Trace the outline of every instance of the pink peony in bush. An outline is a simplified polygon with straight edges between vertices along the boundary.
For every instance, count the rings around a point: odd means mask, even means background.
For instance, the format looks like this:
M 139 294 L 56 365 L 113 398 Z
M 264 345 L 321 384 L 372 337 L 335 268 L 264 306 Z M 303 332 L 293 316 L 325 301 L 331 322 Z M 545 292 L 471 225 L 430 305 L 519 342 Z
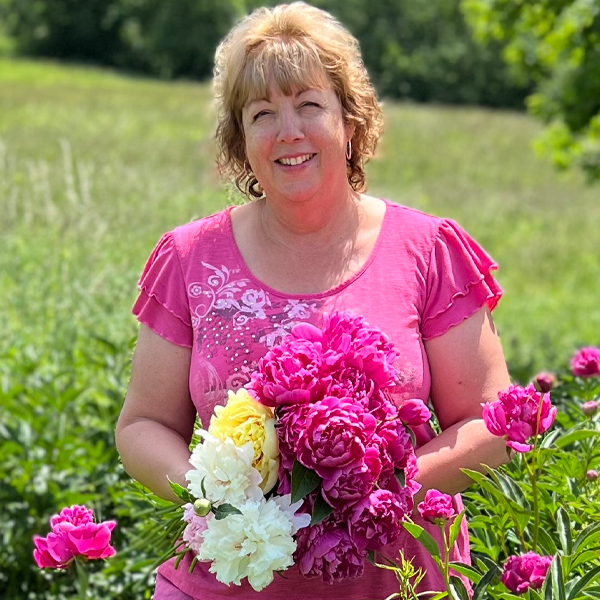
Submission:
M 533 552 L 529 552 L 520 556 L 511 556 L 505 563 L 501 580 L 508 590 L 514 593 L 519 594 L 525 593 L 529 588 L 538 589 L 542 587 L 547 572 L 551 564 L 552 560 L 552 556 L 541 556 Z
M 111 533 L 116 524 L 115 520 L 98 523 L 93 522 L 93 512 L 85 507 L 76 505 L 71 507 L 64 508 L 59 515 L 54 515 L 50 521 L 52 530 L 46 537 L 34 536 L 35 549 L 33 555 L 38 567 L 44 568 L 65 569 L 78 555 L 88 560 L 109 558 L 115 554 L 115 549 L 110 545 Z
M 598 480 L 599 475 L 597 470 L 591 469 L 586 472 L 586 480 L 592 482 L 594 482 Z
M 584 415 L 588 417 L 594 416 L 598 410 L 598 402 L 593 400 L 585 402 L 581 405 L 581 410 Z
M 542 433 L 548 429 L 555 420 L 557 409 L 551 405 L 550 395 L 537 392 L 532 384 L 525 387 L 512 385 L 506 390 L 499 392 L 497 401 L 483 405 L 482 415 L 487 428 L 492 434 L 505 437 L 507 446 L 519 452 L 527 452 L 533 449 L 533 445 L 528 442 L 529 438 Z
M 573 374 L 578 377 L 587 378 L 595 376 L 600 376 L 600 348 L 592 347 L 586 347 L 579 350 L 573 357 L 571 361 L 571 366 Z
M 426 493 L 424 500 L 416 507 L 422 518 L 429 522 L 437 524 L 444 523 L 456 515 L 453 505 L 451 496 L 440 492 L 434 489 L 429 489 Z
M 542 372 L 535 376 L 534 381 L 534 385 L 537 391 L 544 393 L 550 392 L 556 383 L 556 377 L 553 373 L 549 372 Z

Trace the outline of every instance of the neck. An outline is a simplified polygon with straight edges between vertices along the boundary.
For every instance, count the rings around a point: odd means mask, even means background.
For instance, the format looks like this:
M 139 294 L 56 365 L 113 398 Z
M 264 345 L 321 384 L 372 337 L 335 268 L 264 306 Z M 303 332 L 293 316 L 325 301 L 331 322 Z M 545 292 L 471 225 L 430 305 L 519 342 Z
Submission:
M 305 202 L 294 205 L 281 205 L 265 200 L 258 201 L 260 205 L 260 218 L 262 231 L 272 242 L 288 247 L 297 248 L 299 243 L 314 244 L 320 241 L 329 242 L 338 242 L 343 238 L 347 239 L 353 237 L 358 228 L 360 213 L 360 195 L 349 188 L 347 193 L 339 197 L 336 201 L 320 202 Z

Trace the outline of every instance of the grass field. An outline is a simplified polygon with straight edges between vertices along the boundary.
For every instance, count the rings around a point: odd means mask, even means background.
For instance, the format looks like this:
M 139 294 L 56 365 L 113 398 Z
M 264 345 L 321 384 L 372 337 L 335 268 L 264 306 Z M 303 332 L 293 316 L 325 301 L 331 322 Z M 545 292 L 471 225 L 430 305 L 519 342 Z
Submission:
M 129 314 L 140 269 L 160 234 L 178 224 L 215 211 L 238 198 L 220 183 L 214 167 L 212 139 L 214 116 L 209 85 L 169 83 L 126 77 L 108 71 L 0 58 L 0 286 L 2 298 L 0 356 L 28 349 L 39 361 L 66 362 L 95 338 L 125 350 L 136 332 L 135 321 Z M 598 237 L 600 222 L 600 187 L 588 187 L 578 173 L 560 174 L 534 155 L 530 145 L 540 126 L 524 114 L 477 109 L 385 103 L 386 131 L 376 159 L 369 166 L 370 192 L 434 214 L 456 218 L 500 263 L 498 277 L 506 293 L 495 314 L 512 373 L 521 379 L 542 368 L 557 368 L 565 364 L 575 346 L 600 342 L 600 257 Z

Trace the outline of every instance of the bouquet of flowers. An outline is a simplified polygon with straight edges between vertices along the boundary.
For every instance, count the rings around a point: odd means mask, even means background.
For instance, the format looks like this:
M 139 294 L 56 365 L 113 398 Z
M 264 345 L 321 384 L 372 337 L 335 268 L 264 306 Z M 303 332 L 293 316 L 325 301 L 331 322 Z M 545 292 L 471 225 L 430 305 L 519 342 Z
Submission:
M 325 316 L 322 329 L 309 324 L 297 324 L 286 338 L 261 358 L 247 388 L 230 393 L 226 406 L 216 406 L 209 428 L 198 432 L 203 441 L 195 446 L 190 459 L 193 469 L 186 474 L 188 489 L 171 483 L 173 491 L 184 501 L 183 553 L 191 549 L 195 554 L 192 569 L 198 560 L 210 562 L 210 570 L 222 583 L 239 585 L 244 577 L 257 592 L 271 583 L 274 573 L 297 564 L 302 576 L 321 577 L 328 582 L 361 576 L 369 554 L 396 540 L 402 530 L 402 523 L 413 509 L 413 496 L 419 488 L 411 427 L 423 424 L 431 415 L 421 400 L 408 400 L 398 407 L 391 401 L 390 390 L 397 378 L 393 363 L 398 353 L 384 334 L 358 317 L 336 312 Z

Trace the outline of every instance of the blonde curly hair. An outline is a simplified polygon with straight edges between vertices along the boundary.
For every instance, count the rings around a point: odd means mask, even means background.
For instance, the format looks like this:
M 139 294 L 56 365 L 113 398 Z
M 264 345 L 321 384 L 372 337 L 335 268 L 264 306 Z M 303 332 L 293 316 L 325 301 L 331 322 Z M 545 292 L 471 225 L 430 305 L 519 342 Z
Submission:
M 326 12 L 301 2 L 291 4 L 258 9 L 242 20 L 231 30 L 218 47 L 215 55 L 214 88 L 218 111 L 218 123 L 216 135 L 218 153 L 217 164 L 222 175 L 235 181 L 236 186 L 250 198 L 261 198 L 263 193 L 247 159 L 242 121 L 242 109 L 249 100 L 267 96 L 271 77 L 284 94 L 311 86 L 322 87 L 330 84 L 341 102 L 345 122 L 354 126 L 351 157 L 347 161 L 348 182 L 354 191 L 363 192 L 366 188 L 364 164 L 373 155 L 382 130 L 382 114 L 380 105 L 361 58 L 358 42 L 339 22 Z

